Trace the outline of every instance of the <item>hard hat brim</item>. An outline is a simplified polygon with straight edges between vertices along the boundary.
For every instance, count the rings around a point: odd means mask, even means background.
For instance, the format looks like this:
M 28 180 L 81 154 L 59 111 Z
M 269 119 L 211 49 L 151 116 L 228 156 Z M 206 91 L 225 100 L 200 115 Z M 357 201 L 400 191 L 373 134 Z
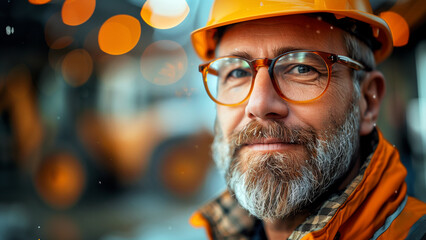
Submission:
M 391 32 L 386 22 L 382 19 L 372 14 L 356 10 L 341 10 L 319 9 L 306 9 L 298 10 L 290 9 L 288 10 L 272 11 L 265 14 L 249 14 L 245 17 L 224 19 L 218 23 L 209 25 L 194 31 L 191 34 L 191 40 L 195 51 L 202 60 L 207 61 L 212 59 L 215 57 L 216 41 L 214 37 L 216 30 L 220 27 L 247 21 L 273 17 L 301 14 L 318 13 L 332 13 L 338 18 L 347 17 L 369 24 L 373 30 L 373 34 L 382 45 L 380 49 L 374 51 L 374 56 L 377 63 L 381 62 L 389 56 L 393 49 Z

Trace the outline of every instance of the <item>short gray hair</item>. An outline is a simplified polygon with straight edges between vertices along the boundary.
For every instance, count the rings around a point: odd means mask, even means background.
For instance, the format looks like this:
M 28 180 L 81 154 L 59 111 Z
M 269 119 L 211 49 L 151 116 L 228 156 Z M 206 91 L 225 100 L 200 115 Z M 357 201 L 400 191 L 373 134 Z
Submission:
M 366 44 L 357 38 L 353 35 L 347 32 L 343 32 L 343 38 L 345 42 L 346 49 L 349 57 L 361 63 L 369 69 L 375 69 L 376 63 L 375 65 L 375 60 L 373 52 Z M 353 70 L 353 80 L 355 93 L 359 96 L 360 92 L 360 84 L 366 76 L 366 71 L 360 70 L 362 71 L 357 71 Z

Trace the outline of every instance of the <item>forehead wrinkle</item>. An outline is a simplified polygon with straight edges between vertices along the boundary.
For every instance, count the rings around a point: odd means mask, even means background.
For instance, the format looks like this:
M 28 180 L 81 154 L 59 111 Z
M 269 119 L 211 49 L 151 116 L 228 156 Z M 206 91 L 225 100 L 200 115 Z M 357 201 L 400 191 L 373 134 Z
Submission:
M 311 49 L 304 49 L 293 47 L 283 46 L 285 47 L 273 47 L 272 53 L 273 51 L 273 57 L 276 57 L 283 54 L 291 51 L 300 50 L 313 50 Z M 241 50 L 235 50 L 225 56 L 234 56 L 242 58 L 249 60 L 255 59 L 257 57 L 253 57 L 249 52 Z
M 285 46 L 281 47 L 273 47 L 272 51 L 274 55 L 274 57 L 275 57 L 288 52 L 298 50 L 311 50 L 309 49 L 303 49 L 295 47 Z
M 296 50 L 305 50 L 322 51 L 345 55 L 347 49 L 340 44 L 344 42 L 340 29 L 336 28 L 330 29 L 330 24 L 323 22 L 311 17 L 301 15 L 299 16 L 289 16 L 276 18 L 256 20 L 235 24 L 226 29 L 221 39 L 227 38 L 227 46 L 225 51 L 220 51 L 223 41 L 220 41 L 216 49 L 216 57 L 233 55 L 243 57 L 247 59 L 260 58 L 268 57 L 273 58 L 287 51 Z M 249 46 L 243 44 L 245 39 L 250 39 Z M 294 35 L 298 36 L 300 41 L 294 39 Z M 269 38 L 276 39 L 273 41 L 268 41 Z M 242 36 L 243 42 L 239 41 Z M 276 40 L 281 38 L 282 41 Z M 292 34 L 296 31 L 297 34 Z
M 233 56 L 243 58 L 249 60 L 253 59 L 252 55 L 246 51 L 240 50 L 235 50 L 225 56 Z

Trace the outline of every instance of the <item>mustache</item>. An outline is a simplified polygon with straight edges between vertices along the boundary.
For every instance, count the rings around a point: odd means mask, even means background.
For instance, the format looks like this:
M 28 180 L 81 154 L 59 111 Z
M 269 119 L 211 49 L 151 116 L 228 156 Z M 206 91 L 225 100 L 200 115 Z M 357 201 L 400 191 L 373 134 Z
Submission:
M 274 120 L 270 120 L 267 124 L 264 125 L 254 120 L 246 125 L 240 130 L 233 133 L 230 138 L 231 145 L 233 145 L 236 150 L 240 148 L 245 145 L 262 141 L 269 138 L 276 139 L 281 142 L 291 144 L 311 145 L 315 142 L 317 138 L 317 134 L 312 128 L 292 127 L 287 126 L 284 124 Z

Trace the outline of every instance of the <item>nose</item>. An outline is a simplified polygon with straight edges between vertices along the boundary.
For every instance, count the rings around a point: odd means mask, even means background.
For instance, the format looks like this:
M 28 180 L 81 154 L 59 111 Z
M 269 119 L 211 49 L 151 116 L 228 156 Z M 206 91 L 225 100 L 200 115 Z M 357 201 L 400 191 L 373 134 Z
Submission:
M 284 118 L 288 115 L 289 111 L 287 103 L 281 98 L 275 90 L 268 72 L 267 66 L 259 68 L 256 75 L 252 92 L 246 106 L 245 112 L 247 116 L 253 120 L 260 120 L 279 119 Z

